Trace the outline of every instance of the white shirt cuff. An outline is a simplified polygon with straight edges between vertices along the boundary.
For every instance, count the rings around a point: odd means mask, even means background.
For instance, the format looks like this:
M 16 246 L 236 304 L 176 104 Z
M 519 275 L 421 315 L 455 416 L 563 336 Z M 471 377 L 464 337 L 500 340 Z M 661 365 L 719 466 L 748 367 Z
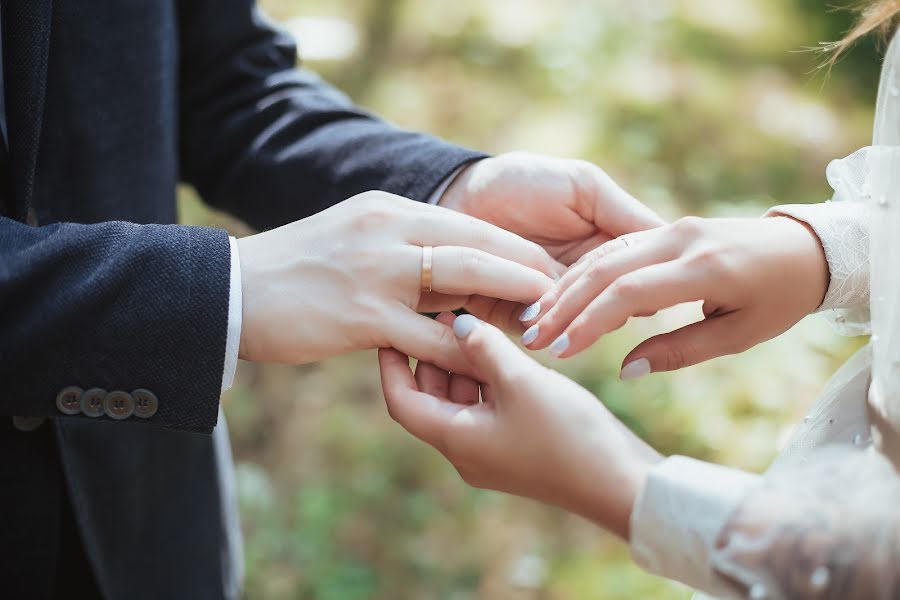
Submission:
M 651 573 L 677 580 L 704 592 L 726 595 L 731 589 L 713 573 L 711 561 L 717 538 L 730 517 L 750 490 L 762 481 L 760 476 L 680 456 L 673 456 L 653 467 L 644 488 L 635 503 L 631 518 L 631 551 L 636 562 Z
M 239 354 L 242 319 L 242 295 L 240 263 L 237 242 L 234 237 L 229 237 L 231 259 L 227 332 L 225 355 L 222 383 L 222 392 L 226 391 L 232 387 Z
M 473 163 L 466 163 L 455 170 L 448 176 L 444 179 L 427 200 L 428 204 L 437 205 L 450 185 L 460 173 L 460 172 Z

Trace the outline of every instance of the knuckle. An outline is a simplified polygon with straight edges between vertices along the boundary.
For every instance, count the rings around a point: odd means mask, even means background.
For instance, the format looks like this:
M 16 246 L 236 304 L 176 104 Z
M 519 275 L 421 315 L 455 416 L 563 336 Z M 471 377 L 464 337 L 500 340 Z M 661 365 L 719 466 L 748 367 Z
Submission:
M 589 260 L 594 263 L 600 262 L 611 254 L 627 247 L 629 243 L 623 236 L 609 241 L 590 251 L 589 256 Z
M 484 260 L 480 252 L 474 251 L 461 251 L 459 257 L 459 264 L 460 276 L 464 278 L 474 278 L 481 270 Z
M 674 371 L 689 366 L 688 355 L 688 349 L 685 344 L 676 344 L 668 340 L 661 340 L 660 345 L 661 355 L 662 359 L 661 370 L 666 371 Z
M 370 190 L 357 194 L 346 201 L 356 205 L 364 210 L 369 208 L 372 206 L 377 206 L 383 203 L 387 194 L 377 190 Z
M 569 337 L 570 343 L 573 342 L 580 343 L 585 336 L 588 323 L 587 319 L 583 317 L 579 317 L 570 323 L 565 330 Z
M 435 329 L 436 333 L 435 344 L 440 348 L 445 348 L 456 345 L 455 336 L 452 329 L 449 327 L 440 327 Z
M 383 192 L 369 191 L 358 195 L 347 201 L 355 204 L 351 222 L 355 231 L 363 233 L 384 229 L 390 221 L 397 219 L 397 206 L 392 196 Z
M 717 252 L 714 248 L 707 247 L 697 250 L 691 257 L 691 264 L 693 268 L 705 272 L 713 272 L 718 273 L 723 271 L 725 266 L 721 253 Z
M 534 323 L 539 325 L 539 338 L 543 339 L 549 334 L 555 331 L 560 320 L 560 314 L 567 309 L 565 299 L 559 298 L 551 304 L 549 310 L 545 307 L 546 305 L 544 300 L 541 301 L 543 314 L 536 318 Z
M 566 332 L 569 336 L 570 341 L 574 346 L 579 347 L 590 344 L 596 338 L 603 334 L 607 328 L 607 324 L 593 318 L 590 315 L 584 314 L 577 318 L 567 327 Z
M 578 299 L 584 296 L 594 298 L 603 292 L 610 284 L 612 278 L 607 270 L 601 264 L 587 269 L 583 274 L 579 281 L 571 286 L 572 292 L 570 296 L 571 299 Z
M 610 287 L 611 292 L 618 297 L 625 299 L 634 299 L 641 295 L 645 286 L 640 277 L 632 274 L 626 274 L 615 281 Z
M 692 238 L 697 236 L 702 230 L 705 222 L 703 218 L 694 216 L 687 216 L 679 219 L 671 225 L 673 231 L 685 237 Z

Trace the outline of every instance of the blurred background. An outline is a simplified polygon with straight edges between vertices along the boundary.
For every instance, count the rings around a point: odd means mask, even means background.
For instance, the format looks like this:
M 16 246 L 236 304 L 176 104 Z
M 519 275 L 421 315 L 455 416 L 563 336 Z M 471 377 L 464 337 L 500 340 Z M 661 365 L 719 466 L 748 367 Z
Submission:
M 828 162 L 868 143 L 880 61 L 874 40 L 861 45 L 827 74 L 816 69 L 823 57 L 803 49 L 839 38 L 852 22 L 852 14 L 813 0 L 260 0 L 267 13 L 297 35 L 305 62 L 365 106 L 402 126 L 434 132 L 458 143 L 490 151 L 527 150 L 593 160 L 663 215 L 758 215 L 775 203 L 818 202 L 831 195 L 823 175 Z M 241 364 L 235 386 L 224 399 L 235 455 L 245 538 L 248 598 L 337 600 L 376 599 L 688 599 L 687 590 L 644 574 L 630 562 L 627 547 L 586 522 L 532 502 L 467 488 L 437 453 L 415 441 L 389 419 L 383 406 L 373 351 L 300 368 Z M 786 335 L 741 355 L 627 384 L 616 379 L 622 357 L 641 339 L 698 318 L 699 307 L 687 306 L 633 322 L 577 359 L 551 364 L 590 389 L 627 424 L 663 453 L 679 453 L 753 470 L 764 470 L 831 372 L 862 342 L 838 337 L 821 317 L 810 317 Z M 240 235 L 243 226 L 204 208 L 190 189 L 179 198 L 183 222 L 224 226 Z

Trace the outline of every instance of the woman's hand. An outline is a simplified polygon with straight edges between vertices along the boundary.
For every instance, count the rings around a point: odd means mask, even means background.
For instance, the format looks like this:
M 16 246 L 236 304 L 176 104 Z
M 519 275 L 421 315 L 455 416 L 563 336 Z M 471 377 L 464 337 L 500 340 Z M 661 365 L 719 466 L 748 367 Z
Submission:
M 521 318 L 532 325 L 523 336 L 523 342 L 533 350 L 550 346 L 551 354 L 567 358 L 587 348 L 601 336 L 622 327 L 631 316 L 649 316 L 662 309 L 690 301 L 703 301 L 704 320 L 644 341 L 625 358 L 622 376 L 627 379 L 653 372 L 675 370 L 719 356 L 736 353 L 781 334 L 821 304 L 830 278 L 822 246 L 814 232 L 801 222 L 785 217 L 746 219 L 703 219 L 690 217 L 661 228 L 630 234 L 612 241 L 583 257 L 538 303 L 526 309 Z
M 413 375 L 406 355 L 394 349 L 379 350 L 383 389 L 390 415 L 411 433 L 441 451 L 469 485 L 503 491 L 557 505 L 592 520 L 627 539 L 630 514 L 649 468 L 659 456 L 613 417 L 595 397 L 574 382 L 530 359 L 497 329 L 468 314 L 453 320 L 453 314 L 442 314 L 437 321 L 444 324 L 452 323 L 462 354 L 475 378 L 464 377 L 420 360 Z
M 382 192 L 364 193 L 307 219 L 239 240 L 243 312 L 240 356 L 244 359 L 300 364 L 365 348 L 394 347 L 450 368 L 463 368 L 454 342 L 445 327 L 418 313 L 455 309 L 467 303 L 470 293 L 530 304 L 548 290 L 561 267 L 536 244 L 475 218 Z M 433 293 L 421 293 L 423 246 L 433 246 Z

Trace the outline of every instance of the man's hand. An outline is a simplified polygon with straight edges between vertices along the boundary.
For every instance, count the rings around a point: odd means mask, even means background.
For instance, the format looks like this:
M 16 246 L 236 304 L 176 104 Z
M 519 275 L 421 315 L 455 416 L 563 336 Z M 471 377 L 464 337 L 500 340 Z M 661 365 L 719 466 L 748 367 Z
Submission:
M 452 310 L 464 305 L 472 294 L 530 303 L 548 291 L 561 266 L 538 245 L 497 227 L 471 217 L 382 192 L 367 192 L 301 221 L 238 240 L 243 297 L 240 357 L 249 360 L 301 364 L 366 348 L 392 347 L 441 365 L 444 369 L 464 369 L 456 344 L 445 327 L 418 313 Z M 423 246 L 433 246 L 431 292 L 421 292 Z
M 439 201 L 440 205 L 481 219 L 537 243 L 561 263 L 568 266 L 593 249 L 610 240 L 628 233 L 650 229 L 665 224 L 660 217 L 625 191 L 599 167 L 585 161 L 549 157 L 520 152 L 515 152 L 481 160 L 465 168 L 454 180 Z M 516 304 L 475 297 L 466 308 L 474 314 L 508 330 L 522 330 L 518 320 L 522 307 Z
M 514 152 L 476 162 L 465 168 L 453 181 L 441 198 L 439 205 L 462 212 L 494 224 L 543 246 L 551 256 L 568 266 L 587 252 L 610 240 L 625 234 L 653 228 L 665 224 L 660 217 L 625 191 L 600 168 L 586 161 L 556 158 L 521 152 Z

